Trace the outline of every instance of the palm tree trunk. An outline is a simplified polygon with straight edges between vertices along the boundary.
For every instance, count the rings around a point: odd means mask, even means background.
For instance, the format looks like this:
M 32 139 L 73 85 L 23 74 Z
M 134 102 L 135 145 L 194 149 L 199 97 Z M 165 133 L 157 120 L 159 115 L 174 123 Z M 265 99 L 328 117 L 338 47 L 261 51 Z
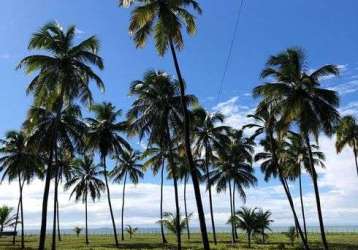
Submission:
M 23 249 L 25 248 L 24 237 L 24 219 L 23 202 L 23 185 L 20 184 L 20 202 L 21 218 L 21 248 Z
M 186 195 L 187 179 L 187 175 L 184 179 L 184 200 L 185 216 L 187 224 L 186 226 L 187 230 L 187 237 L 189 241 L 190 239 L 190 233 L 189 222 L 187 210 L 187 204 Z
M 15 223 L 14 228 L 15 233 L 17 229 L 17 227 L 19 216 L 20 207 L 21 199 L 21 190 L 19 187 L 19 197 L 17 209 Z M 13 245 L 15 245 L 16 239 L 16 235 L 14 235 L 13 238 Z M 19 176 L 19 186 L 21 185 L 20 174 Z
M 163 193 L 164 175 L 164 171 L 165 165 L 164 167 L 165 162 L 163 159 L 161 174 L 161 186 L 160 203 L 160 216 L 161 222 L 163 219 Z M 161 229 L 162 243 L 165 244 L 167 243 L 167 241 L 165 237 L 164 231 L 164 227 L 163 223 L 160 223 Z
M 262 241 L 264 245 L 265 243 L 265 237 L 264 226 L 262 229 Z
M 85 200 L 85 234 L 86 242 L 87 246 L 89 244 L 88 233 L 88 200 L 87 198 L 88 192 L 86 189 Z
M 125 196 L 125 190 L 127 175 L 127 174 L 126 172 L 124 179 L 123 189 L 122 198 L 122 203 L 121 220 L 121 238 L 123 242 L 124 240 L 124 212 Z
M 233 185 L 233 212 L 235 215 L 236 207 L 235 197 L 236 189 L 236 184 L 234 180 Z M 238 238 L 237 228 L 235 226 L 234 229 L 235 239 L 239 239 Z
M 58 196 L 56 201 L 57 209 L 57 228 L 58 240 L 61 241 L 62 241 L 61 233 L 60 229 L 60 225 L 59 220 L 60 222 L 59 213 L 59 205 Z
M 184 133 L 185 149 L 188 162 L 190 169 L 195 196 L 197 207 L 200 225 L 202 239 L 204 250 L 209 250 L 210 248 L 207 231 L 203 206 L 201 198 L 200 187 L 198 178 L 195 167 L 191 150 L 190 135 L 190 124 L 188 112 L 186 105 L 185 94 L 185 88 L 183 78 L 182 78 L 175 50 L 171 37 L 169 42 L 172 55 L 180 87 L 181 103 L 184 116 Z
M 217 245 L 217 241 L 216 234 L 215 225 L 213 209 L 212 194 L 211 189 L 211 185 L 208 185 L 209 201 L 210 212 L 212 228 L 214 243 L 216 245 Z M 207 183 L 209 183 L 209 177 L 210 179 L 209 172 L 209 157 L 207 152 L 208 150 L 207 151 L 206 149 L 205 156 L 205 167 L 207 179 Z M 206 145 L 206 148 L 208 149 L 208 145 Z
M 299 183 L 300 195 L 301 209 L 303 222 L 305 238 L 308 243 L 307 229 L 306 224 L 306 223 L 304 207 L 303 201 L 303 197 L 302 182 L 302 175 L 301 170 L 300 168 L 299 177 Z
M 357 153 L 357 149 L 355 144 L 354 142 L 353 147 L 354 155 L 356 168 L 357 172 L 357 176 L 358 174 L 358 168 Z
M 111 202 L 110 193 L 108 182 L 108 179 L 106 165 L 106 157 L 104 154 L 102 157 L 102 162 L 104 170 L 105 183 L 106 187 L 108 203 L 109 206 L 112 223 L 114 235 L 115 243 L 117 247 L 119 246 L 117 232 L 114 218 L 113 213 L 112 206 Z
M 313 181 L 317 208 L 318 216 L 320 227 L 322 242 L 325 250 L 329 249 L 328 248 L 328 244 L 326 239 L 324 226 L 322 213 L 320 199 L 319 190 L 317 180 L 317 175 L 313 162 L 313 157 L 310 142 L 310 140 L 307 134 L 305 136 L 306 144 L 308 149 L 309 157 L 309 161 L 312 179 Z
M 251 248 L 251 232 L 248 232 L 248 247 Z
M 43 199 L 42 206 L 41 228 L 40 231 L 39 250 L 45 250 L 46 231 L 47 223 L 47 214 L 48 200 L 50 187 L 52 172 L 52 167 L 53 149 L 51 149 L 49 155 L 49 157 L 47 167 L 45 182 Z
M 229 180 L 229 191 L 230 207 L 230 214 L 231 228 L 232 240 L 232 244 L 236 243 L 235 242 L 234 228 L 233 215 L 234 217 L 233 211 L 232 194 L 231 180 L 230 182 Z
M 52 241 L 52 245 L 51 249 L 54 250 L 56 250 L 56 234 L 57 226 L 56 228 L 57 212 L 57 207 L 58 189 L 58 165 L 56 164 L 55 178 L 54 203 L 53 221 L 53 226 Z M 56 155 L 58 154 L 55 151 L 55 157 L 57 163 Z

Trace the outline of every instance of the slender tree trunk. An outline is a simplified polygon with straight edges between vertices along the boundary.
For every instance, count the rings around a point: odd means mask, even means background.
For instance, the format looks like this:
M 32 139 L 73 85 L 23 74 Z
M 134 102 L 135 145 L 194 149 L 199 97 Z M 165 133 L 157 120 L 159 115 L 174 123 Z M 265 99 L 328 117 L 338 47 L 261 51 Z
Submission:
M 20 193 L 19 200 L 20 210 L 21 218 L 20 216 L 21 224 L 21 248 L 23 249 L 25 248 L 24 239 L 24 224 L 23 207 L 23 183 L 21 182 L 21 178 L 19 174 L 18 178 L 19 180 L 19 189 Z
M 233 210 L 232 193 L 231 181 L 229 181 L 229 191 L 230 207 L 230 214 L 231 228 L 232 240 L 232 244 L 236 243 L 235 242 L 234 227 L 233 216 L 234 218 Z
M 60 220 L 59 215 L 60 217 L 59 212 L 59 205 L 58 196 L 57 198 L 56 204 L 57 206 L 57 228 L 58 240 L 61 241 L 62 241 L 60 226 Z
M 106 165 L 106 156 L 102 156 L 102 162 L 104 170 L 105 183 L 106 187 L 108 203 L 109 206 L 112 223 L 114 235 L 115 243 L 117 247 L 119 246 L 117 233 L 115 221 L 114 219 L 112 207 L 110 193 L 108 182 L 107 170 Z
M 251 248 L 251 232 L 248 232 L 248 247 Z
M 185 216 L 187 224 L 186 226 L 187 230 L 187 237 L 189 241 L 190 239 L 190 233 L 189 222 L 187 210 L 187 204 L 186 195 L 187 191 L 186 193 L 187 181 L 188 177 L 186 176 L 184 179 L 184 200 Z
M 264 245 L 265 243 L 265 239 L 264 226 L 262 229 L 262 241 Z
M 121 224 L 121 238 L 123 242 L 124 240 L 124 212 L 125 196 L 125 190 L 127 175 L 127 174 L 126 172 L 124 179 L 123 189 L 122 198 L 122 203 Z
M 160 203 L 160 216 L 161 222 L 163 219 L 163 194 L 164 176 L 164 171 L 165 165 L 164 167 L 165 161 L 166 160 L 163 160 L 161 174 L 161 186 Z M 167 243 L 167 241 L 165 237 L 164 228 L 164 227 L 163 223 L 160 223 L 161 229 L 162 243 L 165 244 Z
M 212 228 L 214 243 L 216 246 L 217 242 L 215 226 L 214 216 L 213 209 L 212 194 L 211 189 L 211 185 L 208 185 L 209 198 L 209 202 L 210 212 Z M 207 151 L 209 150 L 206 150 L 205 155 L 205 167 L 207 179 L 207 183 L 209 183 L 209 157 Z M 208 149 L 208 145 L 206 145 L 206 149 Z
M 89 244 L 88 233 L 88 198 L 87 200 L 88 195 L 88 191 L 86 191 L 85 198 L 85 238 L 87 246 Z
M 329 249 L 328 248 L 328 244 L 326 238 L 324 226 L 322 213 L 320 199 L 319 190 L 317 180 L 317 174 L 314 165 L 313 161 L 313 157 L 311 149 L 310 140 L 308 136 L 309 135 L 305 135 L 306 144 L 308 149 L 309 157 L 309 161 L 311 172 L 311 176 L 313 181 L 315 194 L 316 202 L 317 209 L 320 227 L 322 242 L 325 250 Z
M 57 227 L 56 223 L 57 217 L 57 207 L 58 189 L 58 173 L 59 175 L 57 160 L 57 153 L 55 152 L 56 167 L 55 174 L 55 182 L 54 199 L 54 203 L 53 210 L 54 208 L 53 217 L 53 226 L 52 241 L 52 245 L 51 249 L 54 250 L 56 250 L 56 233 Z
M 233 214 L 235 214 L 236 210 L 235 194 L 236 192 L 236 184 L 234 180 L 233 185 Z M 237 228 L 235 226 L 234 229 L 235 239 L 239 239 L 238 238 Z
M 185 88 L 183 78 L 182 78 L 175 50 L 172 39 L 171 38 L 169 43 L 174 63 L 180 87 L 181 103 L 184 116 L 184 133 L 185 149 L 188 162 L 190 169 L 195 196 L 197 207 L 198 213 L 203 244 L 204 250 L 210 249 L 204 213 L 203 206 L 201 198 L 200 187 L 198 178 L 195 167 L 191 150 L 190 135 L 190 124 L 188 111 L 186 106 L 185 93 Z
M 299 177 L 299 183 L 300 195 L 301 209 L 303 222 L 305 238 L 308 243 L 307 229 L 306 224 L 306 222 L 305 213 L 303 199 L 302 181 L 302 175 L 301 170 L 300 168 Z
M 37 249 L 41 250 L 45 250 L 46 231 L 47 223 L 47 216 L 48 200 L 50 187 L 52 172 L 52 166 L 53 150 L 52 148 L 49 155 L 49 159 L 48 161 L 45 182 L 43 199 L 42 206 L 41 228 L 40 231 L 39 248 Z
M 19 197 L 17 209 L 15 222 L 14 229 L 15 233 L 17 230 L 17 226 L 19 219 L 20 208 L 21 198 L 21 190 L 19 187 Z M 14 235 L 13 238 L 13 245 L 15 245 L 16 239 L 16 235 Z M 19 186 L 21 185 L 20 176 L 19 174 Z
M 357 173 L 358 176 L 358 168 L 357 153 L 357 149 L 355 144 L 354 143 L 353 148 L 354 154 L 355 162 Z

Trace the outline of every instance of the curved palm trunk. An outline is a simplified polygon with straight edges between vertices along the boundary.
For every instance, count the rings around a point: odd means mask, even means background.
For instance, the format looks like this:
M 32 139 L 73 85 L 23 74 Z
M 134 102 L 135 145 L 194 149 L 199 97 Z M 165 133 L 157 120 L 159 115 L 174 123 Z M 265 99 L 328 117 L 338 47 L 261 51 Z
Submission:
M 187 227 L 187 237 L 189 241 L 190 239 L 190 233 L 189 222 L 187 210 L 187 204 L 186 195 L 187 191 L 186 193 L 187 181 L 187 177 L 185 177 L 184 180 L 184 200 L 185 216 L 187 224 L 186 229 Z
M 355 144 L 354 143 L 353 148 L 354 154 L 355 162 L 357 173 L 358 176 L 358 168 L 357 153 L 357 149 Z
M 184 97 L 185 95 L 185 90 L 183 78 L 182 78 L 177 58 L 174 46 L 171 37 L 169 43 L 174 63 L 179 82 L 180 87 L 181 103 L 184 116 L 184 129 L 185 149 L 188 162 L 190 169 L 195 196 L 197 207 L 200 225 L 202 239 L 204 250 L 210 249 L 208 238 L 207 231 L 203 206 L 201 198 L 200 187 L 198 178 L 197 174 L 195 170 L 195 166 L 191 150 L 190 137 L 190 125 L 188 111 L 186 106 L 186 102 Z
M 19 218 L 20 207 L 21 199 L 21 188 L 19 188 L 19 197 L 17 209 L 15 223 L 14 228 L 15 233 L 17 229 L 17 226 Z M 16 239 L 16 235 L 14 235 L 13 238 L 13 245 L 15 245 Z M 21 185 L 20 176 L 19 177 L 19 186 Z M 2 233 L 2 230 L 1 231 Z
M 319 190 L 317 180 L 317 175 L 313 162 L 313 157 L 310 142 L 308 135 L 305 135 L 305 139 L 308 149 L 309 157 L 309 161 L 311 172 L 312 179 L 313 181 L 315 194 L 317 210 L 319 220 L 321 235 L 323 245 L 326 250 L 328 249 L 328 244 L 326 239 L 324 226 L 322 213 L 320 199 Z
M 59 213 L 59 205 L 58 196 L 57 199 L 56 203 L 57 207 L 57 228 L 58 240 L 61 241 L 62 241 L 61 233 L 60 229 L 60 225 L 59 220 L 60 222 Z
M 308 243 L 307 231 L 305 215 L 303 200 L 303 196 L 302 183 L 302 177 L 301 170 L 300 168 L 299 179 L 299 183 L 300 195 L 301 209 L 303 222 L 305 238 Z
M 160 201 L 160 216 L 161 222 L 163 219 L 163 193 L 164 175 L 164 163 L 165 161 L 163 159 L 161 174 L 161 184 Z M 162 243 L 165 244 L 167 243 L 166 237 L 165 239 L 164 227 L 163 223 L 160 223 L 161 229 L 161 230 Z
M 54 203 L 53 222 L 53 226 L 52 241 L 52 245 L 51 249 L 54 250 L 56 250 L 56 236 L 57 224 L 56 226 L 57 220 L 57 207 L 58 189 L 58 166 L 56 166 L 55 184 Z M 56 155 L 56 151 L 55 154 L 55 158 L 57 158 Z
M 234 180 L 233 185 L 233 214 L 235 214 L 236 210 L 235 194 L 236 192 L 236 184 Z M 238 238 L 237 228 L 235 226 L 234 229 L 235 239 L 239 239 Z
M 115 243 L 117 247 L 119 246 L 117 232 L 114 218 L 113 213 L 112 206 L 111 202 L 110 193 L 108 182 L 107 172 L 106 163 L 106 156 L 102 156 L 102 162 L 104 170 L 105 183 L 106 187 L 108 203 L 110 211 L 111 219 L 113 228 Z
M 212 228 L 214 243 L 216 246 L 217 242 L 215 226 L 214 215 L 213 211 L 212 194 L 211 189 L 211 185 L 208 185 L 209 201 L 210 212 Z M 207 179 L 207 183 L 209 183 L 209 177 L 210 179 L 209 172 L 209 167 L 208 163 L 209 161 L 209 157 L 206 149 L 205 156 L 205 167 Z M 206 148 L 208 148 L 207 146 Z
M 87 198 L 88 192 L 86 189 L 85 200 L 85 238 L 87 246 L 89 244 L 88 233 L 88 207 L 87 209 L 88 204 L 88 200 Z
M 47 214 L 48 200 L 50 187 L 52 171 L 52 166 L 53 150 L 50 150 L 49 158 L 47 166 L 48 166 L 46 173 L 46 174 L 43 199 L 42 206 L 41 228 L 40 231 L 39 248 L 37 249 L 41 250 L 45 250 L 46 231 L 47 223 Z
M 121 238 L 123 242 L 124 239 L 124 222 L 123 224 L 124 218 L 124 212 L 125 196 L 125 190 L 127 175 L 127 174 L 126 172 L 124 179 L 123 189 L 122 198 L 122 203 L 121 220 Z
M 232 196 L 232 192 L 231 181 L 229 181 L 229 192 L 230 206 L 230 210 L 231 228 L 232 240 L 232 244 L 236 243 L 235 242 L 234 226 L 233 219 L 234 214 L 233 213 L 233 209 Z

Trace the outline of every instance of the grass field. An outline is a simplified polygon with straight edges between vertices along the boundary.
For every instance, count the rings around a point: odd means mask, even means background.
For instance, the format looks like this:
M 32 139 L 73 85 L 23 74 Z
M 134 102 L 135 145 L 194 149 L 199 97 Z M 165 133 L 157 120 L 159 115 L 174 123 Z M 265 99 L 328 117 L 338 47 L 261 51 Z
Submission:
M 90 245 L 86 246 L 84 242 L 84 236 L 77 237 L 74 235 L 65 235 L 62 241 L 57 244 L 59 250 L 72 249 L 102 249 L 116 249 L 111 236 L 90 235 Z M 126 240 L 120 243 L 119 249 L 175 249 L 175 239 L 174 235 L 168 235 L 169 244 L 165 245 L 165 246 L 160 243 L 160 236 L 152 234 L 146 234 L 142 235 L 135 235 L 131 241 L 127 236 Z M 330 249 L 348 250 L 356 249 L 358 250 L 358 233 L 328 233 L 327 237 L 330 245 Z M 272 233 L 265 244 L 260 244 L 254 238 L 251 250 L 252 249 L 301 249 L 297 239 L 294 247 L 290 244 L 288 239 L 285 235 L 277 233 Z M 230 235 L 226 234 L 219 234 L 218 237 L 219 241 L 218 245 L 211 244 L 212 249 L 248 249 L 246 238 L 241 234 L 239 241 L 235 246 L 231 245 L 230 239 Z M 186 235 L 183 235 L 183 249 L 201 249 L 200 234 L 193 234 L 190 242 L 186 240 Z M 0 249 L 20 249 L 18 241 L 15 247 L 11 245 L 11 238 L 4 238 L 0 238 Z M 312 249 L 320 249 L 320 239 L 319 234 L 309 234 L 309 241 Z M 38 240 L 37 236 L 26 236 L 26 249 L 36 249 Z M 47 237 L 47 242 L 48 250 L 52 239 L 49 234 Z

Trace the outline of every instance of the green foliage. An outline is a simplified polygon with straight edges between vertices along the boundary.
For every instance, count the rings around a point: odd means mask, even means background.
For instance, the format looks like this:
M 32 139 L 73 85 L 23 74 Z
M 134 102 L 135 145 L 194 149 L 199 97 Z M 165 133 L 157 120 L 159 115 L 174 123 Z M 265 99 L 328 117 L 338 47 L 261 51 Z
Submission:
M 159 220 L 158 223 L 160 223 L 164 225 L 168 231 L 172 232 L 173 234 L 177 234 L 177 222 L 179 218 L 179 228 L 181 234 L 186 228 L 188 224 L 188 222 L 192 216 L 192 214 L 189 214 L 187 218 L 182 218 L 182 216 L 181 215 L 177 216 L 170 212 L 164 212 L 163 215 L 163 220 Z
M 76 233 L 76 236 L 79 237 L 80 233 L 81 235 L 82 230 L 83 229 L 77 226 L 72 230 Z
M 295 241 L 297 237 L 297 232 L 295 227 L 293 226 L 291 226 L 286 233 L 284 233 L 288 238 L 292 246 L 293 246 Z
M 0 232 L 3 232 L 4 229 L 8 227 L 12 227 L 15 226 L 16 222 L 16 215 L 12 215 L 13 208 L 9 207 L 5 205 L 4 205 L 0 207 Z
M 138 230 L 138 228 L 136 227 L 132 227 L 131 225 L 127 225 L 125 231 L 129 234 L 130 238 L 131 239 Z

